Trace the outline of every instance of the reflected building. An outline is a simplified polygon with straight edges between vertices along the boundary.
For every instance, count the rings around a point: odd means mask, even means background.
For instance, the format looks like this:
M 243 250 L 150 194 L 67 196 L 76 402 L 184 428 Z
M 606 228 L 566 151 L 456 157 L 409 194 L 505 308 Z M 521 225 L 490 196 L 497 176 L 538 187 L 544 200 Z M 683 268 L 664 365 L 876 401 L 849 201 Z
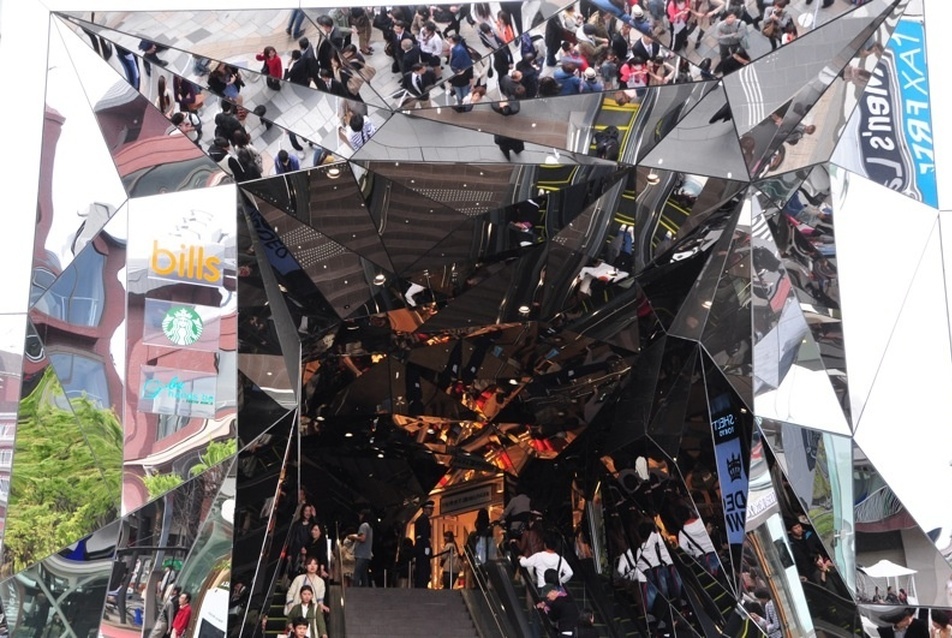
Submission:
M 923 393 L 944 397 L 952 376 L 944 248 L 934 168 L 921 3 L 898 0 L 791 2 L 795 35 L 777 48 L 753 29 L 725 75 L 708 67 L 720 57 L 716 18 L 691 47 L 670 51 L 664 20 L 655 24 L 657 44 L 637 32 L 641 19 L 609 3 L 542 2 L 251 10 L 53 11 L 29 303 L 23 315 L 0 315 L 0 599 L 8 632 L 18 635 L 147 635 L 159 625 L 175 585 L 193 596 L 188 636 L 273 636 L 285 630 L 285 592 L 303 556 L 326 565 L 330 636 L 365 636 L 367 619 L 428 599 L 430 619 L 451 625 L 447 589 L 465 589 L 465 620 L 481 638 L 542 635 L 550 630 L 506 556 L 510 540 L 544 533 L 575 574 L 563 589 L 592 610 L 598 636 L 878 636 L 902 627 L 906 608 L 924 624 L 952 609 L 952 519 L 921 485 L 949 485 L 946 433 L 925 451 L 915 445 L 932 422 L 905 425 L 894 388 L 908 382 L 909 355 L 919 329 L 935 337 L 921 357 Z M 374 528 L 373 589 L 353 588 L 345 552 L 367 511 Z M 462 577 L 431 558 L 454 536 L 468 554 Z M 625 63 L 634 42 L 655 54 L 641 83 L 636 59 L 616 78 L 606 57 Z M 461 33 L 470 46 L 427 54 L 417 46 Z M 586 68 L 596 72 L 601 91 L 569 91 Z M 887 239 L 913 251 L 891 264 L 879 248 Z M 291 30 L 303 31 L 313 48 L 299 64 Z M 287 77 L 254 57 L 274 45 Z M 399 588 L 409 569 L 412 551 L 417 588 Z M 316 508 L 315 528 L 301 524 L 305 503 Z M 420 624 L 418 634 L 450 635 Z

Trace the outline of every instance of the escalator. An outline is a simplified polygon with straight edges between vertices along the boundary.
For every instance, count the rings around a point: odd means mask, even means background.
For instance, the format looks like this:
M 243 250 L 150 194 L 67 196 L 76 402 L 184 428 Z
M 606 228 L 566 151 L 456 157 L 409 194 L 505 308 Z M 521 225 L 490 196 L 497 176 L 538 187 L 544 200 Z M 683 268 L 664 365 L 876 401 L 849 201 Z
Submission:
M 594 117 L 589 136 L 588 155 L 596 155 L 594 137 L 597 132 L 603 131 L 610 126 L 615 126 L 619 131 L 619 154 L 618 161 L 634 164 L 635 158 L 635 150 L 639 144 L 634 143 L 637 139 L 636 123 L 640 109 L 640 104 L 636 103 L 620 104 L 606 93 L 598 110 Z

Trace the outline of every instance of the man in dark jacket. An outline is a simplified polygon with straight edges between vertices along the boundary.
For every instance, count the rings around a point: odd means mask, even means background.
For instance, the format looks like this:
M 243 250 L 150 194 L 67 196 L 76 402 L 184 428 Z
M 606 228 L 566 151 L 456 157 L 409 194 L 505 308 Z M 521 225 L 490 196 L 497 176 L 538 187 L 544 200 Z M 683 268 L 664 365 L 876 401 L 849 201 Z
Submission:
M 430 89 L 439 81 L 432 69 L 425 67 L 421 62 L 413 65 L 409 72 L 404 75 L 402 82 L 403 87 L 408 94 L 403 106 L 408 107 L 414 106 L 419 107 L 427 107 L 430 103 Z
M 416 520 L 414 526 L 415 535 L 414 548 L 414 557 L 415 561 L 413 583 L 415 588 L 427 588 L 432 575 L 431 562 L 433 555 L 431 541 L 431 526 L 430 517 L 433 513 L 434 503 L 431 499 L 424 504 L 422 513 Z
M 881 617 L 883 621 L 891 623 L 892 627 L 884 627 L 878 628 L 878 632 L 881 638 L 894 638 L 897 636 L 903 636 L 903 638 L 928 638 L 929 634 L 928 624 L 919 618 L 916 618 L 914 609 L 910 608 L 906 608 Z
M 576 604 L 568 592 L 555 585 L 547 585 L 542 588 L 541 593 L 544 600 L 536 605 L 545 612 L 547 616 L 556 626 L 559 636 L 574 636 L 578 626 L 579 616 L 579 610 Z

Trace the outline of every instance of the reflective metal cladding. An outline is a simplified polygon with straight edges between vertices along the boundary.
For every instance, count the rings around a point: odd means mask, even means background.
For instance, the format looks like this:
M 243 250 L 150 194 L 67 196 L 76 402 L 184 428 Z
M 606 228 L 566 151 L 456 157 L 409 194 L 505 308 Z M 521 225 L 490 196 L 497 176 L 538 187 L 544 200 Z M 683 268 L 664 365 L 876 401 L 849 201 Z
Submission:
M 0 316 L 0 602 L 8 634 L 121 636 L 161 632 L 177 585 L 192 596 L 191 636 L 249 636 L 282 631 L 285 576 L 307 552 L 297 516 L 306 501 L 317 508 L 315 550 L 329 569 L 327 602 L 349 578 L 337 550 L 366 507 L 379 530 L 372 570 L 380 585 L 395 568 L 396 546 L 428 497 L 440 500 L 440 530 L 465 530 L 466 502 L 498 508 L 517 491 L 528 496 L 562 544 L 604 636 L 875 636 L 931 622 L 939 633 L 952 605 L 952 518 L 928 488 L 949 484 L 949 434 L 939 431 L 952 380 L 944 219 L 939 213 L 924 39 L 928 31 L 918 3 L 901 0 L 535 2 L 236 10 L 60 12 L 51 17 L 29 302 L 24 313 Z

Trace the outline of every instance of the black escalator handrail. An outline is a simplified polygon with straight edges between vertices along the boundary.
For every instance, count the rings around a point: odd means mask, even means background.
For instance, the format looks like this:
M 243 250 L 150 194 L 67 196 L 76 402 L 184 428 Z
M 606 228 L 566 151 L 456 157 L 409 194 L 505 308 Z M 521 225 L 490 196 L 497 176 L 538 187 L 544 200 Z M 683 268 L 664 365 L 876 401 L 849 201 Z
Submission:
M 347 587 L 344 586 L 343 579 L 343 559 L 340 538 L 341 540 L 339 521 L 335 521 L 335 540 L 333 552 L 333 558 L 335 562 L 335 569 L 340 579 L 340 608 L 345 610 L 345 594 Z M 336 635 L 346 636 L 345 615 L 339 613 L 340 628 Z M 328 593 L 331 588 L 328 587 Z
M 497 612 L 497 606 L 491 599 L 487 582 L 483 573 L 481 573 L 481 566 L 477 564 L 476 557 L 471 550 L 468 543 L 463 545 L 463 553 L 470 566 L 470 571 L 477 586 L 486 604 L 492 615 L 494 623 L 499 631 L 501 636 L 505 636 L 506 632 Z
M 529 623 L 527 612 L 524 608 L 524 600 L 514 588 L 512 578 L 512 568 L 508 560 L 503 558 L 499 558 L 485 563 L 485 569 L 494 590 L 500 598 L 505 613 L 513 628 L 517 629 L 519 636 L 533 636 Z
M 287 556 L 286 555 L 293 528 L 293 520 L 286 531 L 278 561 L 278 568 L 274 570 L 269 583 L 265 591 L 266 595 L 262 599 L 265 606 L 263 610 L 269 609 L 274 592 L 280 570 L 281 562 L 281 557 Z M 247 616 L 250 611 L 251 607 L 249 598 L 249 604 L 242 619 L 242 631 L 247 621 Z M 263 614 L 259 614 L 257 623 L 261 623 L 261 618 Z M 261 556 L 265 555 L 264 549 Z

